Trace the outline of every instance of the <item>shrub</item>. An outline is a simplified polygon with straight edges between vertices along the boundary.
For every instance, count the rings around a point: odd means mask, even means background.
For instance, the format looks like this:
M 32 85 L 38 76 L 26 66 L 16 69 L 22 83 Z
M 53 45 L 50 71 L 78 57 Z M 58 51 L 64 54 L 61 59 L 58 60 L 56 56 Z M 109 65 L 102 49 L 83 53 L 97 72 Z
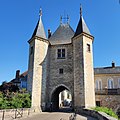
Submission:
M 21 108 L 30 108 L 31 106 L 31 101 L 30 94 L 26 93 L 22 94 L 24 93 L 17 93 L 19 92 L 15 93 L 10 93 L 10 91 L 7 95 L 1 92 L 0 93 L 0 109 L 6 109 Z

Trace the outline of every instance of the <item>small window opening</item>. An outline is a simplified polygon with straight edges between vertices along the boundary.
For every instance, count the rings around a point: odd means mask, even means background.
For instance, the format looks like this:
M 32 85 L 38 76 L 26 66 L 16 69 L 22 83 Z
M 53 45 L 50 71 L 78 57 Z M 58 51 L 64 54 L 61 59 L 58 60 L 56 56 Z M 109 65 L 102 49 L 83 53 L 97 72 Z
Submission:
M 96 101 L 96 106 L 100 107 L 101 106 L 100 101 Z
M 59 69 L 59 74 L 63 74 L 63 69 Z
M 33 54 L 33 45 L 30 49 L 30 55 Z
M 91 51 L 90 48 L 90 44 L 87 44 L 87 51 L 90 52 Z

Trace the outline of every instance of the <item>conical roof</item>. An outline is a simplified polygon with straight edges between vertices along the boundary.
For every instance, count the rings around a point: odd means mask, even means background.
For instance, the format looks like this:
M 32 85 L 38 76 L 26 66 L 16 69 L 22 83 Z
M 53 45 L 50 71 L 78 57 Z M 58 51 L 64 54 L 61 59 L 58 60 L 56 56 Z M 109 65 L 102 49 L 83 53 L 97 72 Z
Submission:
M 42 21 L 42 13 L 40 13 L 40 19 L 39 19 L 35 29 L 33 33 L 32 38 L 35 36 L 41 37 L 46 39 L 46 36 L 44 28 Z M 41 10 L 41 12 L 42 12 L 42 11 Z
M 73 30 L 69 24 L 60 24 L 58 28 L 57 29 L 49 39 L 49 40 L 51 44 L 51 45 L 60 44 L 66 44 L 71 43 L 71 39 L 74 35 L 74 31 Z
M 80 20 L 77 27 L 74 37 L 76 37 L 76 36 L 81 34 L 82 33 L 86 33 L 90 35 L 91 35 L 91 34 L 83 18 L 83 16 L 80 16 Z

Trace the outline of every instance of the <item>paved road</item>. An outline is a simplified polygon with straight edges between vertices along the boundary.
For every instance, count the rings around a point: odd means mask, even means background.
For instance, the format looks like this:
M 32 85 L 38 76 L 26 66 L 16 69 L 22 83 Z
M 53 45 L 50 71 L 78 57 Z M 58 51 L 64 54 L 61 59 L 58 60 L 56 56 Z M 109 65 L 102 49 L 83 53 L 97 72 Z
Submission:
M 70 113 L 65 113 L 57 112 L 49 113 L 45 112 L 43 113 L 42 113 L 30 116 L 26 118 L 22 118 L 19 120 L 69 120 L 69 117 L 74 114 Z M 77 115 L 76 118 L 76 120 L 97 120 L 95 119 L 90 117 L 86 117 L 79 115 Z

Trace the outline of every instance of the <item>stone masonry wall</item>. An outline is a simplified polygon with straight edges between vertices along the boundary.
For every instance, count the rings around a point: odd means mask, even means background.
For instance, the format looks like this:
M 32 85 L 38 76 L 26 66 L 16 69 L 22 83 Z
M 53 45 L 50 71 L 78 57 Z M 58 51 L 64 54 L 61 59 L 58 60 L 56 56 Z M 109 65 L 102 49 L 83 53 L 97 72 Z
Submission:
M 41 111 L 41 94 L 44 94 L 45 96 L 45 90 L 46 84 L 45 86 L 46 80 L 46 57 L 47 53 L 48 43 L 47 41 L 41 38 L 37 37 L 35 37 L 33 41 L 31 41 L 30 47 L 33 46 L 33 56 L 32 54 L 29 58 L 29 62 L 28 77 L 30 78 L 28 78 L 30 82 L 29 86 L 28 84 L 29 89 L 32 89 L 32 108 L 35 108 L 37 112 L 38 111 Z M 32 86 L 31 84 L 32 82 Z
M 73 80 L 73 58 L 72 45 L 70 44 L 66 44 L 68 45 L 61 45 L 49 46 L 49 61 L 48 65 L 49 71 L 48 69 L 49 73 L 49 74 L 47 82 L 47 93 L 48 99 L 47 97 L 48 102 L 50 102 L 52 93 L 53 90 L 57 88 L 55 87 L 59 85 L 64 85 L 68 88 L 69 88 L 70 91 L 73 97 L 73 83 L 74 85 Z M 65 53 L 66 55 L 65 59 L 57 59 L 57 49 L 61 49 L 61 48 L 65 49 Z M 63 68 L 63 74 L 59 74 L 59 69 L 62 68 Z
M 79 38 L 73 39 L 73 50 L 74 66 L 74 97 L 75 107 L 85 106 L 85 96 L 84 91 L 85 93 L 84 88 L 84 69 L 83 71 L 84 66 L 83 63 L 84 65 L 83 52 L 83 38 L 82 36 Z
M 92 48 L 93 44 L 92 46 L 93 40 L 93 38 L 89 36 L 85 35 L 83 37 L 83 51 L 84 49 L 83 53 L 84 55 L 83 61 L 84 59 L 84 81 L 85 87 L 84 85 L 85 93 L 85 106 L 88 107 L 95 107 L 95 98 L 94 83 L 94 78 L 93 63 L 93 50 Z M 90 45 L 90 48 L 88 48 L 88 45 Z M 89 49 L 91 50 L 88 50 Z
M 35 41 L 32 41 L 29 46 L 29 57 L 28 70 L 28 76 L 27 81 L 28 79 L 27 84 L 27 89 L 31 94 L 32 90 L 32 84 L 33 74 L 34 60 L 34 51 L 35 45 Z M 31 55 L 31 47 L 33 47 L 33 52 Z
M 78 107 L 82 106 L 85 107 L 94 107 L 95 105 L 95 99 L 94 82 L 94 78 L 93 65 L 93 61 L 92 46 L 93 38 L 90 36 L 82 34 L 82 35 L 79 36 L 73 39 L 73 47 L 74 63 L 74 94 L 75 106 Z M 89 44 L 90 48 L 90 51 L 88 51 L 87 45 Z
M 96 95 L 95 97 L 96 101 L 100 101 L 100 105 L 105 107 L 112 108 L 116 113 L 119 107 L 120 109 L 120 95 Z

